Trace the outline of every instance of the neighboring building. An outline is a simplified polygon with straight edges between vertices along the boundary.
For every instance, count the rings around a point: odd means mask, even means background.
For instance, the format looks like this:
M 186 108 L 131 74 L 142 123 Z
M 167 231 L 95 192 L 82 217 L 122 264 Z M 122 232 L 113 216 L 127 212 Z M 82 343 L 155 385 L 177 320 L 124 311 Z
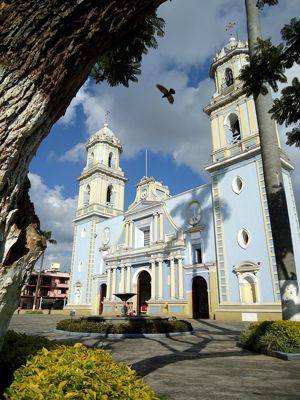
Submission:
M 91 137 L 87 145 L 87 164 L 79 178 L 79 198 L 75 221 L 73 250 L 71 268 L 70 302 L 68 307 L 82 313 L 112 315 L 120 313 L 122 303 L 116 298 L 115 293 L 136 293 L 133 300 L 136 313 L 145 312 L 145 301 L 148 315 L 165 315 L 181 317 L 208 317 L 212 319 L 231 319 L 248 320 L 281 318 L 280 295 L 272 235 L 266 196 L 255 106 L 252 96 L 247 97 L 238 78 L 240 69 L 247 62 L 248 44 L 231 38 L 229 44 L 216 55 L 211 66 L 210 75 L 215 81 L 216 90 L 211 101 L 204 111 L 210 116 L 213 148 L 210 165 L 205 168 L 211 175 L 211 183 L 171 196 L 168 189 L 153 178 L 145 177 L 138 183 L 134 201 L 124 213 L 124 187 L 126 179 L 118 161 L 122 148 L 119 140 L 107 125 Z M 300 278 L 300 231 L 290 174 L 293 169 L 292 163 L 282 151 L 282 167 L 298 274 Z
M 42 298 L 42 304 L 47 305 L 51 303 L 56 302 L 55 307 L 62 308 L 65 303 L 66 305 L 69 295 L 69 286 L 70 274 L 66 272 L 52 271 L 44 270 L 46 271 L 42 271 L 38 290 L 37 303 L 37 308 L 40 308 L 40 303 Z M 36 288 L 38 277 L 38 271 L 33 271 L 30 278 L 28 282 L 24 287 L 21 294 L 20 301 L 20 307 L 24 309 L 32 309 L 35 295 Z
M 61 266 L 60 263 L 51 263 L 50 266 L 50 271 L 59 271 Z

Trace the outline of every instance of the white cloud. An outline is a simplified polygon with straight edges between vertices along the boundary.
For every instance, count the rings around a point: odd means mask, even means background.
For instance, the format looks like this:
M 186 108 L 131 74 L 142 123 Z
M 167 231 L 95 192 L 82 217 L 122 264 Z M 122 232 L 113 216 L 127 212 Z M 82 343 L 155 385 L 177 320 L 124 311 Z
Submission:
M 88 91 L 87 93 L 88 87 L 88 80 L 87 80 L 77 93 L 75 97 L 72 100 L 63 117 L 58 122 L 64 125 L 74 125 L 75 121 L 76 113 L 78 105 L 79 106 L 84 102 L 86 97 L 88 97 Z
M 29 173 L 29 178 L 31 183 L 30 196 L 34 204 L 36 212 L 39 217 L 41 224 L 41 229 L 43 230 L 52 232 L 52 237 L 57 241 L 57 245 L 48 245 L 45 255 L 44 268 L 49 267 L 52 262 L 60 262 L 63 268 L 64 267 L 70 268 L 70 263 L 73 235 L 73 221 L 77 204 L 77 197 L 73 198 L 64 198 L 62 192 L 63 188 L 60 186 L 56 186 L 53 188 L 48 188 L 43 182 L 41 177 L 35 174 Z
M 63 155 L 58 157 L 57 159 L 62 162 L 66 161 L 73 162 L 84 162 L 86 159 L 86 152 L 85 143 L 77 143 L 75 146 L 67 151 Z

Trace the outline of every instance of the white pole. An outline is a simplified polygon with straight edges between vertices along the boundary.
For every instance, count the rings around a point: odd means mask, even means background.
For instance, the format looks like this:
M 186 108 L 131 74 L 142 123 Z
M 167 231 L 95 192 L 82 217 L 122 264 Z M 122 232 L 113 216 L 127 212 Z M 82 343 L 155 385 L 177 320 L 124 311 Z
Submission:
M 146 171 L 146 176 L 145 174 L 146 178 L 148 175 L 147 160 L 148 156 L 147 158 L 147 148 L 145 152 L 146 152 L 145 162 L 146 166 L 145 164 L 146 169 L 145 167 Z

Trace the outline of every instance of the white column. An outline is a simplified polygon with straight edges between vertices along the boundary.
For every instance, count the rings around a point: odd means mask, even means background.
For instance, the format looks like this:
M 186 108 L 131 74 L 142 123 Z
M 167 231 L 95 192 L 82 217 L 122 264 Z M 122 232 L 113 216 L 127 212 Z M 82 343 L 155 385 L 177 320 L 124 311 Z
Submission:
M 112 271 L 112 286 L 111 299 L 114 300 L 115 300 L 114 292 L 115 294 L 116 292 L 116 274 L 117 270 L 115 266 Z
M 163 240 L 164 238 L 164 232 L 163 219 L 164 215 L 161 211 L 159 214 L 159 224 L 160 228 L 159 232 L 160 232 L 159 236 L 159 240 Z
M 125 222 L 125 246 L 128 246 L 129 242 L 129 223 L 127 222 Z
M 123 263 L 121 266 L 120 282 L 119 289 L 120 293 L 124 293 L 125 291 L 125 267 Z
M 158 232 L 158 214 L 157 212 L 153 214 L 154 224 L 154 230 L 153 241 L 156 242 L 157 242 L 158 238 L 157 234 Z
M 133 221 L 130 221 L 130 229 L 129 242 L 129 246 L 132 247 L 133 247 Z
M 175 291 L 175 272 L 174 257 L 169 257 L 168 259 L 170 262 L 170 286 L 171 298 L 174 299 L 175 299 L 176 292 Z
M 107 270 L 107 293 L 106 297 L 110 302 L 111 298 L 111 270 L 109 267 Z
M 183 299 L 184 298 L 183 277 L 183 262 L 182 257 L 177 257 L 178 261 L 178 291 L 179 299 Z
M 163 260 L 161 259 L 156 260 L 158 261 L 158 295 L 159 299 L 162 299 L 163 297 Z
M 155 260 L 151 260 L 151 271 L 152 275 L 151 284 L 151 299 L 155 299 L 156 297 L 156 281 L 155 268 L 156 268 L 155 264 Z
M 130 264 L 126 264 L 127 269 L 126 284 L 126 292 L 129 293 L 131 292 L 131 266 Z

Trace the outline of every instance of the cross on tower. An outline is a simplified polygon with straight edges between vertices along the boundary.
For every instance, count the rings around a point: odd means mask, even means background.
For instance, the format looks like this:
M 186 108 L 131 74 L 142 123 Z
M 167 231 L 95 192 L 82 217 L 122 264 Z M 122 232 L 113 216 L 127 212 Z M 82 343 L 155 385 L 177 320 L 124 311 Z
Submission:
M 105 124 L 108 125 L 108 120 L 110 113 L 111 112 L 107 110 L 105 113 Z

